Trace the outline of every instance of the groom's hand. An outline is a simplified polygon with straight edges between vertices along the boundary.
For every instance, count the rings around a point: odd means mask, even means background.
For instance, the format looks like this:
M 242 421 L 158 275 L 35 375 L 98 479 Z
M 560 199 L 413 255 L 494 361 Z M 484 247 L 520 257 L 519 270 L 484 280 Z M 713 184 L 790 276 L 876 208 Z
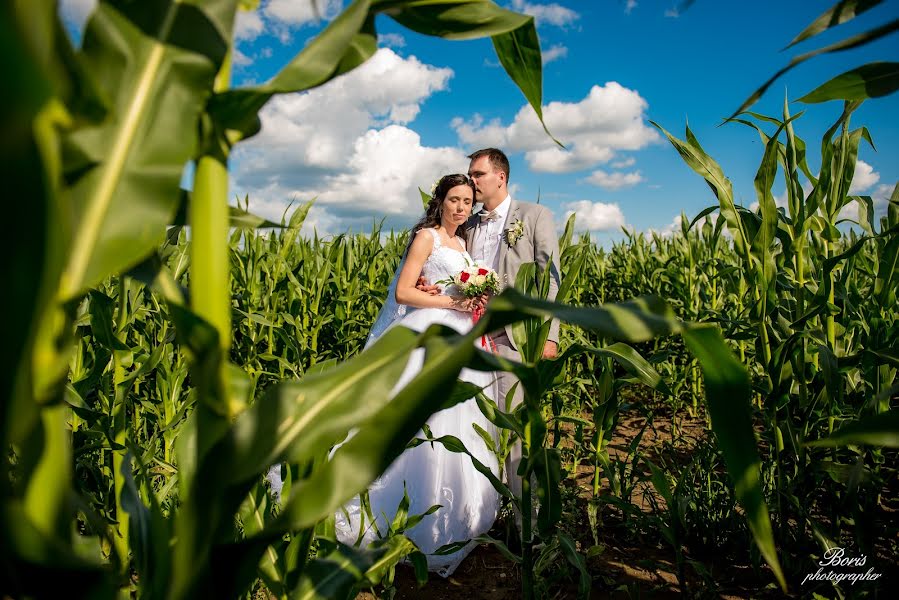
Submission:
M 485 310 L 491 296 L 486 293 L 480 295 L 473 298 L 473 306 L 482 309 L 480 310 Z
M 558 346 L 556 342 L 550 341 L 546 341 L 544 347 L 542 357 L 545 359 L 553 359 L 557 358 L 558 354 Z
M 419 277 L 416 289 L 427 293 L 431 295 L 438 295 L 440 291 L 439 286 L 435 285 L 429 285 L 424 277 Z

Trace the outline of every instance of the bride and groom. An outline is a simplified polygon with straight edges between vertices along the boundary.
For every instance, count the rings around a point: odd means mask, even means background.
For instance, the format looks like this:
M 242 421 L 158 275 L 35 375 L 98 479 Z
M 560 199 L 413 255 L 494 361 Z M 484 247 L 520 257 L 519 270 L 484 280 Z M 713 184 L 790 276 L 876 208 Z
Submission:
M 410 243 L 369 339 L 369 345 L 389 327 L 401 325 L 420 332 L 435 322 L 464 333 L 472 327 L 472 310 L 486 300 L 451 296 L 452 290 L 436 283 L 451 279 L 472 262 L 491 267 L 511 286 L 522 263 L 536 262 L 538 278 L 546 268 L 551 271 L 549 298 L 554 299 L 560 281 L 558 240 L 550 211 L 539 205 L 513 200 L 508 193 L 509 161 L 502 151 L 490 148 L 472 153 L 468 175 L 446 175 L 438 181 L 422 219 L 412 229 Z M 429 569 L 447 578 L 474 547 L 474 542 L 449 555 L 431 554 L 441 546 L 474 538 L 489 531 L 496 517 L 501 499 L 487 478 L 475 469 L 468 455 L 450 452 L 440 444 L 422 444 L 404 451 L 369 488 L 367 506 L 357 497 L 336 514 L 337 539 L 346 544 L 367 546 L 386 533 L 405 492 L 409 498 L 408 515 L 423 514 L 434 505 L 442 506 L 405 532 L 427 557 Z M 474 398 L 434 414 L 427 422 L 434 438 L 449 434 L 460 439 L 472 455 L 499 476 L 498 458 L 476 431 L 475 424 L 496 438 L 496 429 L 481 413 Z M 484 388 L 484 392 L 500 404 L 517 380 L 509 373 L 494 374 L 463 369 L 459 378 Z M 519 360 L 509 327 L 493 336 L 497 353 L 505 358 Z M 414 377 L 424 362 L 424 349 L 415 350 L 394 390 L 399 390 Z M 550 359 L 557 355 L 558 322 L 554 321 L 542 356 Z M 521 460 L 520 442 L 511 448 L 504 472 L 514 474 Z M 520 496 L 520 482 L 513 475 L 508 482 L 511 491 Z M 518 385 L 509 410 L 522 402 L 523 392 Z M 481 212 L 471 214 L 476 201 L 482 204 Z

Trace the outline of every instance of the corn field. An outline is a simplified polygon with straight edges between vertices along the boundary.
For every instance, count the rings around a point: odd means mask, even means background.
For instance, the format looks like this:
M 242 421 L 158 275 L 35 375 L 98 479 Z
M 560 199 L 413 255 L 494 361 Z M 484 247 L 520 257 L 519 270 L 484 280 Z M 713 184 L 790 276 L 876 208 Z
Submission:
M 386 536 L 370 548 L 347 547 L 334 539 L 334 511 L 372 482 L 410 444 L 439 443 L 454 452 L 469 453 L 456 438 L 415 437 L 432 412 L 473 397 L 501 434 L 485 441 L 502 458 L 515 438 L 523 444 L 520 498 L 486 469 L 481 469 L 504 498 L 505 525 L 514 508 L 523 515 L 522 531 L 496 529 L 476 540 L 511 565 L 521 597 L 586 597 L 622 586 L 606 572 L 612 545 L 628 544 L 671 565 L 672 589 L 684 594 L 864 596 L 889 588 L 897 547 L 899 415 L 897 273 L 899 258 L 899 185 L 885 204 L 848 193 L 861 144 L 873 144 L 873 133 L 851 121 L 862 101 L 899 88 L 899 76 L 882 65 L 822 85 L 807 101 L 844 100 L 842 115 L 815 145 L 800 137 L 802 115 L 738 112 L 729 122 L 764 142 L 755 182 L 757 207 L 736 205 L 730 180 L 688 128 L 682 140 L 656 124 L 684 161 L 711 188 L 710 205 L 669 236 L 630 233 L 610 248 L 600 248 L 569 219 L 560 235 L 562 282 L 555 302 L 544 301 L 548 279 L 527 266 L 467 336 L 434 327 L 420 334 L 398 327 L 362 351 L 408 237 L 380 229 L 322 239 L 300 233 L 311 203 L 301 204 L 276 224 L 252 215 L 252 198 L 227 204 L 228 160 L 232 147 L 259 131 L 259 111 L 273 95 L 310 90 L 360 65 L 378 48 L 374 17 L 380 13 L 415 31 L 449 39 L 491 37 L 497 58 L 541 119 L 541 58 L 533 19 L 484 0 L 355 0 L 266 85 L 230 88 L 234 16 L 254 2 L 222 0 L 147 3 L 100 1 L 77 51 L 65 35 L 54 1 L 8 3 L 0 10 L 4 69 L 11 91 L 3 109 L 0 173 L 20 198 L 9 210 L 22 241 L 10 245 L 1 276 L 10 286 L 3 324 L 0 489 L 0 594 L 5 597 L 176 598 L 213 597 L 352 598 L 366 590 L 392 598 L 409 562 L 417 586 L 428 585 L 425 558 L 403 532 L 419 520 L 401 504 Z M 514 371 L 524 387 L 524 403 L 511 413 L 456 377 L 462 368 Z M 806 579 L 837 547 L 866 560 L 882 580 L 869 584 Z M 475 346 L 481 334 L 512 324 L 522 361 L 506 361 Z M 414 380 L 393 396 L 389 393 L 412 351 L 426 348 L 425 364 Z M 563 321 L 559 358 L 539 360 L 552 317 Z M 274 498 L 263 475 L 280 464 L 285 488 Z M 191 192 L 179 188 L 185 163 L 195 164 Z M 886 26 L 851 41 L 856 45 L 892 31 Z M 783 207 L 774 200 L 775 185 L 787 189 Z M 829 26 L 816 21 L 803 35 L 809 37 Z M 653 591 L 628 582 L 630 596 Z

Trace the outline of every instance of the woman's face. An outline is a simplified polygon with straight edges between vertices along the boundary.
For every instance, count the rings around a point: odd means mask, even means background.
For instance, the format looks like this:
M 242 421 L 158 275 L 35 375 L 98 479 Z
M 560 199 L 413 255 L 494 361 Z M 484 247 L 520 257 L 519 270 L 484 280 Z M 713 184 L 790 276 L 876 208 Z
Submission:
M 442 204 L 442 216 L 441 220 L 444 225 L 453 225 L 457 227 L 466 221 L 471 215 L 473 204 L 473 193 L 471 187 L 467 185 L 459 185 L 449 189 Z

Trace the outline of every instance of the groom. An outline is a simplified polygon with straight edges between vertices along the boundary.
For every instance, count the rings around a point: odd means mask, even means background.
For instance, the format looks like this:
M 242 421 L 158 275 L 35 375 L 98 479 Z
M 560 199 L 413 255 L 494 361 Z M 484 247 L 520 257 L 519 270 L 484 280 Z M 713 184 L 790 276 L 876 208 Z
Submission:
M 544 206 L 512 199 L 508 191 L 509 161 L 503 151 L 493 148 L 485 148 L 472 153 L 468 174 L 475 186 L 475 201 L 483 203 L 482 210 L 469 219 L 468 247 L 471 257 L 491 267 L 510 285 L 514 285 L 520 265 L 534 261 L 537 265 L 536 282 L 540 282 L 544 270 L 549 269 L 550 274 L 548 300 L 554 300 L 560 286 L 559 246 L 551 212 Z M 517 441 L 510 450 L 505 469 L 511 491 L 521 497 L 520 479 L 515 476 L 521 459 L 521 443 Z M 520 357 L 511 335 L 511 326 L 507 326 L 493 338 L 499 355 L 505 358 L 518 361 Z M 543 358 L 555 358 L 558 352 L 559 322 L 553 319 L 547 341 L 543 349 Z M 518 380 L 513 374 L 501 371 L 498 375 L 499 396 L 496 400 L 499 407 L 503 408 L 507 393 Z M 510 406 L 505 406 L 506 410 L 512 410 L 523 402 L 523 391 L 519 385 L 516 389 Z

